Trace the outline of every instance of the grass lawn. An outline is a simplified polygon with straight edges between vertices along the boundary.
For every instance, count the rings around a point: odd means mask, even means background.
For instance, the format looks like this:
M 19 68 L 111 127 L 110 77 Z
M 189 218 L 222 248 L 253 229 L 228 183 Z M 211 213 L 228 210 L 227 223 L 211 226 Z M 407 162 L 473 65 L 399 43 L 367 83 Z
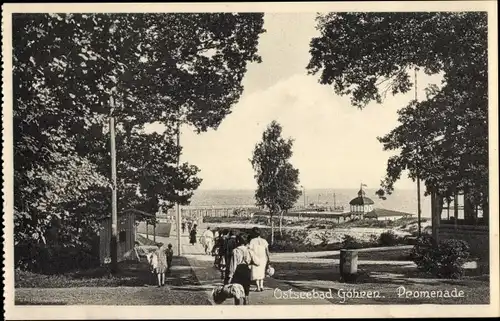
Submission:
M 148 270 L 147 264 L 143 262 L 127 261 L 118 263 L 119 271 L 117 275 L 113 276 L 110 274 L 106 267 L 101 267 L 57 275 L 46 275 L 17 270 L 15 272 L 15 288 L 62 288 L 85 287 L 115 287 L 124 286 L 128 287 L 141 286 L 151 284 L 151 276 Z M 180 266 L 189 267 L 189 264 L 185 258 L 173 258 L 173 266 Z M 192 283 L 197 281 L 190 268 L 187 269 L 188 277 L 182 279 L 182 282 Z M 178 281 L 172 280 L 174 283 Z
M 358 255 L 358 260 L 377 261 L 410 261 L 410 255 L 411 249 L 396 249 L 392 250 L 378 251 L 368 252 L 360 252 Z M 322 258 L 340 259 L 340 253 L 335 255 L 331 255 L 319 257 Z
M 174 305 L 184 306 L 191 305 L 211 305 L 205 292 L 197 290 L 191 290 L 185 287 L 171 286 L 167 284 L 167 286 L 159 288 L 155 286 L 143 287 L 107 287 L 91 288 L 87 287 L 75 288 L 58 288 L 16 289 L 15 294 L 15 305 L 44 305 L 48 306 L 61 305 L 93 305 L 106 306 L 125 305 L 123 306 Z
M 99 268 L 60 275 L 43 275 L 15 270 L 15 305 L 154 305 L 209 305 L 210 303 L 204 290 L 200 289 L 200 284 L 187 260 L 183 258 L 174 257 L 172 273 L 166 278 L 166 287 L 157 288 L 155 281 L 148 272 L 147 267 L 144 263 L 130 262 L 120 262 L 120 271 L 117 276 L 110 276 L 105 268 Z

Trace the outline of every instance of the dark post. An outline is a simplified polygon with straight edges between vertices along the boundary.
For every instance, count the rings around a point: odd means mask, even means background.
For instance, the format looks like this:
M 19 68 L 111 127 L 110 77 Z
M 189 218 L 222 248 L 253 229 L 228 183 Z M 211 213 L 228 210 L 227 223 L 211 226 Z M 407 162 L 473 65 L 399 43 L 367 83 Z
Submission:
M 458 194 L 459 193 L 455 192 L 453 202 L 454 211 L 453 216 L 454 214 L 454 225 L 455 229 L 457 229 L 458 221 Z
M 421 198 L 420 181 L 418 167 L 417 170 L 417 178 L 416 176 L 417 182 L 417 202 L 418 202 L 417 207 L 417 211 L 418 229 L 418 237 L 422 236 L 421 235 Z
M 421 234 L 421 198 L 420 183 L 419 166 L 420 166 L 417 162 L 416 167 L 417 167 L 416 171 L 417 171 L 416 175 L 417 185 L 417 202 L 418 202 L 417 206 L 417 210 L 418 230 L 418 235 L 420 238 Z M 414 70 L 415 82 L 415 102 L 418 102 L 417 79 L 417 74 L 418 70 L 417 66 Z
M 111 159 L 112 193 L 112 205 L 111 228 L 111 242 L 110 247 L 111 255 L 111 272 L 116 274 L 117 270 L 117 236 L 118 232 L 117 207 L 117 185 L 116 178 L 117 174 L 116 167 L 116 157 L 115 134 L 115 125 L 114 118 L 111 113 L 109 120 L 110 138 Z M 114 102 L 113 97 L 110 97 L 110 102 L 111 112 L 114 108 Z
M 431 197 L 431 206 L 432 210 L 431 214 L 432 218 L 432 236 L 434 240 L 436 247 L 439 243 L 438 237 L 439 238 L 438 232 L 440 217 L 440 213 L 438 213 L 438 206 L 439 208 L 438 201 L 438 195 L 436 192 L 432 192 Z
M 177 241 L 178 255 L 180 256 L 182 252 L 181 251 L 181 216 L 180 205 L 177 201 L 176 206 L 176 211 L 177 231 Z M 180 145 L 180 120 L 177 124 L 177 146 L 179 149 Z M 179 168 L 180 164 L 180 151 L 177 156 L 177 168 Z

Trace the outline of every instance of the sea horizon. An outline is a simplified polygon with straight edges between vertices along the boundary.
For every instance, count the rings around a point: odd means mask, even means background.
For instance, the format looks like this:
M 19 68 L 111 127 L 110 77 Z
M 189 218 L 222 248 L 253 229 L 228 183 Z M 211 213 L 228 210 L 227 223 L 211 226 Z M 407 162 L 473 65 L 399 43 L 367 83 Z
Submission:
M 199 189 L 195 191 L 188 206 L 183 206 L 184 208 L 195 207 L 218 207 L 222 208 L 255 206 L 254 189 L 245 189 Z M 322 206 L 342 206 L 349 211 L 349 202 L 358 195 L 359 188 L 311 188 L 305 190 L 305 199 L 303 194 L 296 203 L 297 206 L 307 205 L 313 203 Z M 375 193 L 379 188 L 363 188 L 366 197 L 370 198 L 374 203 L 373 208 L 381 208 L 404 212 L 417 215 L 417 195 L 416 190 L 408 189 L 397 189 L 390 195 L 386 195 L 386 200 L 380 199 Z M 430 217 L 430 197 L 425 197 L 423 191 L 421 191 L 421 208 L 423 217 Z

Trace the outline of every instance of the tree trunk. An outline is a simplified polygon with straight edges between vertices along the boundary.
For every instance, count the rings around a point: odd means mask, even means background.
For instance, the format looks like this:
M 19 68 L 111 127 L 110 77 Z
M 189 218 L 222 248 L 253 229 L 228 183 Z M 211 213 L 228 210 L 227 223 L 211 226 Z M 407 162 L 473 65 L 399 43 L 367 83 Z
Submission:
M 270 213 L 271 229 L 271 245 L 274 244 L 274 222 L 272 213 Z
M 282 227 L 283 217 L 284 211 L 281 211 L 280 213 L 279 226 L 279 230 L 280 236 L 284 235 L 282 233 Z
M 437 230 L 436 217 L 437 213 L 436 198 L 435 192 L 431 192 L 431 215 L 432 237 L 435 242 L 437 235 Z

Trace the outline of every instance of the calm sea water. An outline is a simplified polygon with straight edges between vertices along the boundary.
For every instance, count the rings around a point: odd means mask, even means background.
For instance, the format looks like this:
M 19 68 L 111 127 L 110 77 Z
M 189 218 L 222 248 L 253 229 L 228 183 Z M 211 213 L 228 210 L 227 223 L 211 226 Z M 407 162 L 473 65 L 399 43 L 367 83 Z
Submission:
M 224 207 L 255 206 L 254 190 L 197 190 L 193 196 L 190 205 L 194 207 Z M 383 208 L 415 214 L 417 213 L 417 193 L 413 190 L 397 190 L 385 200 L 380 200 L 375 193 L 376 189 L 365 189 L 366 197 L 373 199 L 375 208 Z M 333 195 L 335 192 L 336 206 L 343 206 L 348 211 L 350 200 L 356 197 L 359 189 L 311 189 L 306 191 L 305 194 L 307 204 L 312 203 L 330 206 L 334 204 L 334 199 Z M 423 217 L 430 217 L 430 197 L 424 197 L 422 192 L 421 203 Z M 304 195 L 302 195 L 296 205 L 304 205 Z

